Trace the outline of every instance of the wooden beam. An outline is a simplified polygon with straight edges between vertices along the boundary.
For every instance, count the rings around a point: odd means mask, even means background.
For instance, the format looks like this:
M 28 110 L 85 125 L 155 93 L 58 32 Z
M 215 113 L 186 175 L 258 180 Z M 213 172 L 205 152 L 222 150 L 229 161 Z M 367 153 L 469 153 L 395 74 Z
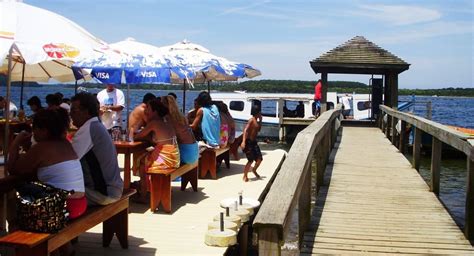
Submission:
M 431 165 L 431 181 L 430 190 L 438 196 L 439 196 L 440 175 L 441 163 L 441 152 L 442 142 L 436 138 L 434 137 L 433 136 L 432 142 L 432 146 Z

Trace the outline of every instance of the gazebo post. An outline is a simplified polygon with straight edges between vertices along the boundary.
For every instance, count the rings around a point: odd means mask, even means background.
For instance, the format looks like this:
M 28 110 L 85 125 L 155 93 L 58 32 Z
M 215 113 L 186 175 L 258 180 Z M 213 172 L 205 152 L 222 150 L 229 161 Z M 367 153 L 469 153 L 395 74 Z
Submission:
M 390 96 L 390 77 L 388 73 L 387 73 L 385 74 L 384 75 L 384 95 L 383 104 L 386 106 L 390 106 L 390 101 L 391 103 Z
M 387 78 L 389 86 L 388 90 L 387 91 L 390 96 L 388 100 L 387 101 L 388 104 L 385 104 L 392 108 L 396 108 L 398 105 L 398 74 L 395 72 L 392 71 L 388 73 L 388 78 Z
M 326 71 L 322 71 L 324 72 L 321 72 L 321 84 L 322 82 L 321 93 L 321 114 L 326 111 L 327 111 L 327 101 L 328 83 L 328 74 Z

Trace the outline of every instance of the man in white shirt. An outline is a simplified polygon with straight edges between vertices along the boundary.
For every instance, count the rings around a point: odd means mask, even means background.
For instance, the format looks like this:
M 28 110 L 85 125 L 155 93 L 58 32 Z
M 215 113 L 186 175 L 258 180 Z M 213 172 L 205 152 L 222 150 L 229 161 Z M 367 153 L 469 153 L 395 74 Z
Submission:
M 344 118 L 346 118 L 350 115 L 351 111 L 351 98 L 348 94 L 344 94 L 346 95 L 341 98 L 342 102 L 344 108 L 343 113 Z
M 104 125 L 108 130 L 116 126 L 120 126 L 121 128 L 122 120 L 121 113 L 125 106 L 125 100 L 124 93 L 120 90 L 115 88 L 113 84 L 108 84 L 106 88 L 97 94 L 97 100 L 99 101 L 100 105 L 101 118 Z

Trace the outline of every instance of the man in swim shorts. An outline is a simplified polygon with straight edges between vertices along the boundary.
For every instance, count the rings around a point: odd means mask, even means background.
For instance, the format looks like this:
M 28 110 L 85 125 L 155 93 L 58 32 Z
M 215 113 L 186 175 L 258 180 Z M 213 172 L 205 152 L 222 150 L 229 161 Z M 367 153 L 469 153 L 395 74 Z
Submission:
M 243 179 L 246 183 L 248 180 L 248 173 L 251 167 L 254 175 L 258 178 L 260 177 L 256 172 L 263 159 L 261 151 L 259 147 L 256 139 L 259 132 L 261 128 L 262 119 L 261 110 L 259 105 L 255 104 L 252 108 L 251 112 L 252 116 L 249 120 L 243 132 L 243 141 L 241 147 L 246 155 L 248 161 L 244 169 L 244 174 Z M 254 167 L 251 166 L 254 161 L 255 163 Z

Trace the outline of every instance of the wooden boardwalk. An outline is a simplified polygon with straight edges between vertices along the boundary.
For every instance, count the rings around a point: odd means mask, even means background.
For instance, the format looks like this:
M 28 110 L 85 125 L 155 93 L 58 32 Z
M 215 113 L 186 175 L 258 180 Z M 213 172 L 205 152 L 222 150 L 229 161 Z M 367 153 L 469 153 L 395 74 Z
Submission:
M 231 170 L 222 166 L 218 172 L 218 180 L 200 179 L 198 183 L 198 192 L 192 192 L 189 184 L 185 192 L 179 191 L 179 182 L 173 182 L 172 201 L 173 212 L 169 215 L 162 212 L 151 213 L 147 205 L 132 203 L 129 218 L 129 250 L 122 250 L 115 238 L 109 248 L 102 248 L 102 225 L 99 225 L 80 236 L 79 241 L 75 246 L 77 256 L 112 255 L 223 255 L 227 248 L 206 246 L 203 242 L 208 223 L 212 221 L 213 217 L 223 210 L 218 203 L 223 199 L 231 197 L 237 197 L 239 191 L 243 191 L 243 197 L 259 198 L 278 166 L 282 162 L 285 151 L 279 150 L 262 152 L 264 159 L 258 171 L 263 178 L 256 180 L 251 173 L 249 175 L 250 181 L 246 183 L 242 181 L 243 169 L 246 162 L 245 156 L 239 161 L 231 161 Z
M 433 193 L 429 191 L 429 187 L 409 162 L 390 142 L 378 128 L 370 128 L 344 127 L 340 141 L 333 151 L 326 169 L 325 185 L 320 190 L 312 216 L 310 228 L 305 234 L 301 251 L 302 255 L 317 254 L 391 254 L 395 253 L 448 254 L 474 254 L 473 248 L 449 214 Z

